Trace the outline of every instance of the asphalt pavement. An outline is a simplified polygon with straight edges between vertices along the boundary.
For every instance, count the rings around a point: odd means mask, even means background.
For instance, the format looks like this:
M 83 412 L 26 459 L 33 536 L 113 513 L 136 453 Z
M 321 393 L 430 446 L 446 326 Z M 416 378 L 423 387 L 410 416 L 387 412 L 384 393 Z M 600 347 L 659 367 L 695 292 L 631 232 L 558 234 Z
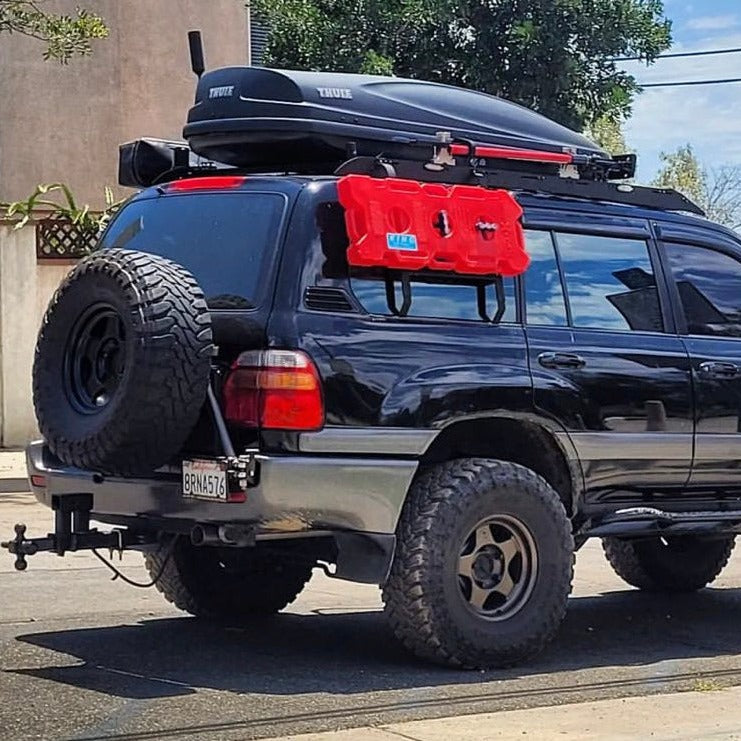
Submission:
M 30 559 L 28 572 L 15 573 L 10 556 L 0 556 L 0 738 L 139 741 L 181 739 L 233 741 L 368 726 L 394 727 L 403 722 L 632 697 L 650 697 L 666 693 L 693 690 L 718 700 L 718 711 L 727 715 L 724 688 L 741 684 L 741 560 L 736 556 L 714 587 L 693 595 L 671 597 L 647 595 L 626 587 L 607 567 L 597 543 L 590 543 L 578 554 L 574 594 L 563 629 L 550 649 L 528 664 L 508 671 L 462 672 L 423 664 L 406 654 L 392 638 L 381 615 L 378 589 L 330 579 L 317 572 L 306 590 L 284 614 L 245 627 L 206 624 L 177 612 L 154 589 L 136 589 L 110 579 L 110 574 L 90 554 L 73 554 L 63 559 L 44 553 Z M 7 539 L 16 520 L 26 521 L 33 535 L 48 532 L 51 515 L 27 494 L 0 493 L 0 537 Z M 139 553 L 126 554 L 120 566 L 133 578 L 146 579 Z M 665 718 L 669 728 L 683 723 L 681 714 L 673 709 Z M 689 724 L 693 704 L 680 702 Z

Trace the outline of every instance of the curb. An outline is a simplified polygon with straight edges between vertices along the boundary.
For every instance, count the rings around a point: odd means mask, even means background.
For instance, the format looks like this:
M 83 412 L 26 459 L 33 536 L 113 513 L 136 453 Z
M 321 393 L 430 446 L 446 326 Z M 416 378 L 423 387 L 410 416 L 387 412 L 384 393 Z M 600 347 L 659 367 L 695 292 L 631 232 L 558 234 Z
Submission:
M 5 493 L 15 493 L 30 492 L 29 483 L 27 477 L 21 478 L 0 478 L 0 494 Z

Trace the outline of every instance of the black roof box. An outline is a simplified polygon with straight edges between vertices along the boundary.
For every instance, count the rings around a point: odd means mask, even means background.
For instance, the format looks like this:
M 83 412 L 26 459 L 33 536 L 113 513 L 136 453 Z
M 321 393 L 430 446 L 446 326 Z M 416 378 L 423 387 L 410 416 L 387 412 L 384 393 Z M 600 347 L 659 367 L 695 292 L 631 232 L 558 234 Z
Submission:
M 560 152 L 566 150 L 588 155 L 608 156 L 589 139 L 528 109 L 488 94 L 434 83 L 395 78 L 337 73 L 291 71 L 248 67 L 229 67 L 206 72 L 198 82 L 195 105 L 190 109 L 183 135 L 196 154 L 241 168 L 284 169 L 308 172 L 327 172 L 354 154 L 372 156 L 380 154 L 411 159 L 428 159 L 438 132 L 445 131 L 478 144 L 518 147 Z

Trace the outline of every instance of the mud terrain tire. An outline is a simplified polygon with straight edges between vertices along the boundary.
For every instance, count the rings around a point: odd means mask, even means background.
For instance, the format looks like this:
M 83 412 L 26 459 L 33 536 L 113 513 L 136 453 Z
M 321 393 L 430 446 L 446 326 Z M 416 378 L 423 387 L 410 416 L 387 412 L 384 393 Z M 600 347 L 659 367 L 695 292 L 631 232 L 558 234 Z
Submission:
M 39 427 L 51 451 L 64 463 L 109 474 L 143 475 L 162 465 L 178 452 L 196 422 L 207 394 L 212 348 L 211 322 L 202 291 L 189 271 L 159 256 L 136 251 L 113 249 L 94 253 L 79 263 L 59 287 L 47 310 L 37 341 L 33 372 L 33 399 Z
M 169 559 L 165 562 L 171 544 L 163 544 L 160 548 L 145 555 L 145 566 L 153 579 L 162 573 L 155 585 L 166 599 L 180 609 L 193 615 L 211 619 L 237 621 L 276 613 L 292 602 L 310 579 L 315 562 L 310 558 L 291 553 L 282 554 L 263 549 L 260 545 L 253 548 L 225 548 L 193 546 L 180 536 Z
M 711 583 L 720 573 L 727 563 L 735 544 L 735 535 L 713 539 L 702 539 L 691 536 L 676 536 L 662 541 L 660 537 L 630 540 L 612 537 L 603 539 L 603 548 L 608 561 L 618 576 L 629 584 L 645 591 L 660 592 L 690 592 L 699 590 Z
M 416 655 L 440 664 L 470 668 L 508 667 L 540 651 L 555 634 L 564 617 L 573 574 L 574 546 L 569 519 L 557 493 L 542 477 L 521 465 L 490 459 L 459 459 L 435 466 L 419 476 L 407 497 L 397 530 L 397 547 L 390 574 L 383 591 L 387 617 L 397 638 Z

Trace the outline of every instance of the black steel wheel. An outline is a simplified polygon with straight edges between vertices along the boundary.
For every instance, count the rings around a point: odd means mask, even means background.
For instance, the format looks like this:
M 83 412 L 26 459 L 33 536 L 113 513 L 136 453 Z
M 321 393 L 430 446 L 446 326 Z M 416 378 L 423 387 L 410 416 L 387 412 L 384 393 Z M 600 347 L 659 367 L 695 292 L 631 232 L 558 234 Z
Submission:
M 64 390 L 73 406 L 83 414 L 94 414 L 110 402 L 119 386 L 125 370 L 127 333 L 123 319 L 111 304 L 95 302 L 83 312 L 72 329 L 64 351 L 64 371 L 62 381 Z
M 165 463 L 178 452 L 197 421 L 205 400 L 209 381 L 212 345 L 210 316 L 202 292 L 190 272 L 159 256 L 133 251 L 114 249 L 97 252 L 80 262 L 60 286 L 48 308 L 38 337 L 33 372 L 33 397 L 39 427 L 51 451 L 65 463 L 110 474 L 144 475 Z

